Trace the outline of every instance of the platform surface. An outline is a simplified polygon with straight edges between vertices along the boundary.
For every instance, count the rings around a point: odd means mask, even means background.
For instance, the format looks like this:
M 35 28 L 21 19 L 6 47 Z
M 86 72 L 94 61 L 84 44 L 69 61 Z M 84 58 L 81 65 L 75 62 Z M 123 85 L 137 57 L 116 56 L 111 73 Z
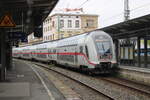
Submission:
M 142 67 L 130 66 L 120 65 L 119 67 L 122 69 L 132 70 L 130 71 L 134 70 L 133 71 L 143 72 L 141 73 L 146 73 L 150 74 L 150 65 L 146 68 Z
M 0 100 L 64 100 L 63 96 L 59 92 L 49 80 L 45 81 L 45 83 L 50 90 L 49 90 L 51 93 L 53 97 L 52 99 L 47 91 L 39 78 L 30 66 L 22 61 L 16 60 L 14 60 L 13 63 L 13 69 L 11 71 L 7 71 L 6 80 L 5 82 L 0 82 Z

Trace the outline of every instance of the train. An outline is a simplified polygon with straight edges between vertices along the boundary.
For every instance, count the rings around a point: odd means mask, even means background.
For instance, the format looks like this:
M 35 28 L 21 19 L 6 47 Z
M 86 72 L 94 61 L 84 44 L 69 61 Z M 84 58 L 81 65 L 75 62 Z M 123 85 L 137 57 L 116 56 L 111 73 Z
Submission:
M 103 31 L 99 30 L 95 30 L 95 31 L 88 32 L 70 37 L 42 43 L 36 44 L 31 45 L 22 47 L 14 47 L 12 51 L 12 54 L 14 58 L 20 58 L 45 62 L 62 65 L 65 66 L 72 68 L 76 68 L 80 70 L 85 70 L 94 73 L 110 73 L 117 69 L 117 63 L 114 45 L 113 41 L 110 35 Z

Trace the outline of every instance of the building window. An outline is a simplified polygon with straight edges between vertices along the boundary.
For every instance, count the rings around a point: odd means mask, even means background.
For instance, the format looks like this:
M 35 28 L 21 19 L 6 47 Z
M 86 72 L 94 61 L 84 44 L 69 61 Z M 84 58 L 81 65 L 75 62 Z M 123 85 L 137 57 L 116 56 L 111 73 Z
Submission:
M 50 31 L 50 26 L 48 26 L 48 31 Z
M 68 27 L 71 28 L 72 26 L 72 21 L 70 20 L 68 20 Z
M 63 28 L 64 26 L 64 20 L 60 20 L 60 28 Z
M 52 24 L 53 28 L 55 26 L 55 22 L 53 20 Z
M 71 35 L 73 34 L 69 34 L 69 37 L 73 36 Z
M 48 23 L 50 23 L 50 19 L 48 19 Z
M 76 18 L 79 18 L 79 16 L 76 16 Z
M 54 33 L 53 36 L 53 41 L 55 37 L 54 38 Z
M 86 20 L 86 27 L 94 27 L 94 20 Z
M 78 28 L 79 28 L 79 20 L 76 20 L 75 23 L 75 27 Z
M 47 31 L 49 31 L 49 25 L 47 28 Z
M 64 35 L 65 34 L 60 34 L 60 38 L 62 39 Z

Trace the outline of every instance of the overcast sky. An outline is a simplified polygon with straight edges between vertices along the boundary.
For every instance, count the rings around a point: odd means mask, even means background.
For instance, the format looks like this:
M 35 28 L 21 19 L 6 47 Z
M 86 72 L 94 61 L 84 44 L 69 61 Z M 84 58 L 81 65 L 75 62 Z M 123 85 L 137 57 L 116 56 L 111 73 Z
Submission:
M 124 0 L 59 0 L 58 4 L 56 5 L 55 9 L 66 8 L 83 8 L 84 12 L 90 14 L 95 14 L 99 15 L 99 27 L 104 27 L 117 23 L 122 22 L 124 19 L 123 15 L 124 9 Z M 129 7 L 131 11 L 130 18 L 131 19 L 136 18 L 134 17 L 139 17 L 150 13 L 150 0 L 129 0 Z

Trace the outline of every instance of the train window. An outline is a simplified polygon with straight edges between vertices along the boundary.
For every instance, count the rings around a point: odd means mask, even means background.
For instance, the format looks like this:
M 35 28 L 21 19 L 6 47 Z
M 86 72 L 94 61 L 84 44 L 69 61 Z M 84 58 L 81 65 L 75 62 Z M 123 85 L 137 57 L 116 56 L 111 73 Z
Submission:
M 51 53 L 51 49 L 48 49 L 48 53 Z
M 56 53 L 56 49 L 55 50 L 54 48 L 53 53 Z
M 87 45 L 85 46 L 86 56 L 89 58 L 88 48 Z
M 80 46 L 80 53 L 83 53 L 83 48 L 84 47 Z
M 111 53 L 111 45 L 110 41 L 104 41 L 100 42 L 96 42 L 96 45 L 98 49 L 98 52 L 102 54 L 109 53 Z

